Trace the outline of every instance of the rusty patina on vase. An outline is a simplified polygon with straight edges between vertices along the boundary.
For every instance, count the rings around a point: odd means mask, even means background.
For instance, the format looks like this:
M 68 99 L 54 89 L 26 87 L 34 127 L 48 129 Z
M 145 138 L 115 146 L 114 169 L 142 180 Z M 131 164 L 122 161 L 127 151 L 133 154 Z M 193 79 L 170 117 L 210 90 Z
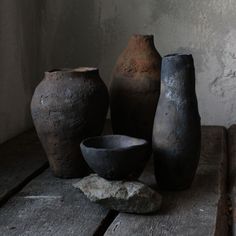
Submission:
M 127 48 L 122 53 L 118 59 L 114 69 L 112 82 L 110 87 L 111 101 L 111 111 L 112 127 L 115 134 L 123 134 L 139 138 L 142 138 L 151 141 L 153 124 L 155 112 L 158 101 L 160 90 L 160 79 L 161 57 L 154 46 L 153 35 L 135 35 L 130 38 Z
M 109 101 L 108 91 L 105 85 L 99 75 L 98 69 L 94 68 L 78 68 L 72 70 L 68 69 L 56 70 L 50 72 L 46 72 L 43 80 L 37 87 L 34 93 L 31 104 L 31 110 L 32 116 L 38 135 L 47 154 L 51 168 L 55 176 L 65 178 L 81 177 L 87 174 L 88 168 L 82 156 L 80 149 L 80 142 L 87 137 L 101 135 L 106 117 Z

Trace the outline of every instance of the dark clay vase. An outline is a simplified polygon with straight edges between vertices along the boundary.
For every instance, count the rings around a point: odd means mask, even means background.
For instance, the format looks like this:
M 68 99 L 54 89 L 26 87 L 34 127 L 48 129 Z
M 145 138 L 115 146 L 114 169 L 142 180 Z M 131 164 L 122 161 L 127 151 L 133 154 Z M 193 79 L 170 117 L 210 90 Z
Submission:
M 155 174 L 157 182 L 160 188 L 171 190 L 181 190 L 190 187 L 192 182 L 198 165 L 200 154 L 201 135 L 200 118 L 198 110 L 198 105 L 195 90 L 195 75 L 193 59 L 191 55 L 186 55 L 175 54 L 164 57 L 162 62 L 161 83 L 161 93 L 155 117 L 153 133 L 153 148 L 155 168 Z
M 112 82 L 110 87 L 111 103 L 111 116 L 113 132 L 116 134 L 122 134 L 144 139 L 151 141 L 153 124 L 155 113 L 160 91 L 160 77 L 161 57 L 155 48 L 152 35 L 135 35 L 130 38 L 127 48 L 122 53 L 118 59 L 115 68 L 114 67 Z
M 34 93 L 31 104 L 31 110 L 33 121 L 40 139 L 48 157 L 51 169 L 56 177 L 67 178 L 82 177 L 88 173 L 88 167 L 82 156 L 80 148 L 80 142 L 87 137 L 100 135 L 103 129 L 106 117 L 109 101 L 108 91 L 105 85 L 99 75 L 98 69 L 94 68 L 79 68 L 73 69 L 54 70 L 50 72 L 46 72 L 43 80 L 37 87 Z

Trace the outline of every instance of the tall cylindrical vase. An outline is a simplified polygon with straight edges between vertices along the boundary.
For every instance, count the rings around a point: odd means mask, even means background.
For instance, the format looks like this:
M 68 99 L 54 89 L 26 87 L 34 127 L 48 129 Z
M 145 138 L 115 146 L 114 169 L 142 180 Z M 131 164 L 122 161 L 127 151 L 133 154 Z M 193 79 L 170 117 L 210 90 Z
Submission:
M 153 148 L 156 180 L 160 188 L 172 190 L 179 190 L 187 188 L 191 185 L 197 168 L 200 156 L 201 135 L 200 118 L 198 110 L 198 105 L 195 90 L 195 75 L 193 59 L 191 55 L 174 54 L 164 57 L 162 62 L 161 83 L 161 92 L 155 118 L 153 132 Z
M 130 39 L 127 47 L 118 58 L 115 68 L 114 67 L 112 82 L 110 87 L 111 101 L 111 116 L 113 132 L 116 134 L 122 134 L 145 139 L 151 142 L 153 124 L 155 113 L 160 91 L 160 76 L 161 58 L 154 45 L 153 36 L 151 35 L 133 35 Z
M 55 176 L 63 178 L 81 177 L 87 174 L 88 168 L 82 156 L 80 149 L 80 142 L 87 137 L 100 135 L 102 131 L 106 117 L 109 101 L 108 96 L 108 91 L 105 85 L 101 79 L 97 68 L 78 68 L 72 70 L 68 69 L 51 71 L 45 73 L 45 77 L 37 87 L 34 93 L 31 104 L 31 111 L 34 124 L 39 137 L 48 157 L 51 168 Z

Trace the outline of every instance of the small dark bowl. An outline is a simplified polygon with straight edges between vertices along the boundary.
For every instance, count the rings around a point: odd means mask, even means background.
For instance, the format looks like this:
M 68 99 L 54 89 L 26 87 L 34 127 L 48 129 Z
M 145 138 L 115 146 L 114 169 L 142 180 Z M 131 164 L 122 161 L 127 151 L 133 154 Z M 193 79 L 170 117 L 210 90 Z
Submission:
M 138 177 L 142 172 L 145 166 L 150 154 L 148 142 L 146 140 L 140 139 L 135 138 L 122 135 L 107 135 L 105 136 L 94 137 L 86 139 L 81 143 L 80 147 L 85 160 L 91 169 L 95 172 L 100 176 L 107 179 L 112 180 L 134 179 Z

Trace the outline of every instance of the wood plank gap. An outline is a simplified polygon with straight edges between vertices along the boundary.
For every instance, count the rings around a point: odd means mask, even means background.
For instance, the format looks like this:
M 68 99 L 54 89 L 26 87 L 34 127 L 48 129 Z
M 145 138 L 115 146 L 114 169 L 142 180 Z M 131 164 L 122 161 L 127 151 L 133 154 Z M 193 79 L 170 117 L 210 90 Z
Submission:
M 26 185 L 35 176 L 43 170 L 47 168 L 48 164 L 47 158 L 36 133 L 34 129 L 31 129 L 0 145 L 0 206 L 2 206 L 10 197 L 16 193 Z
M 100 225 L 99 225 L 94 234 L 94 236 L 103 236 L 109 227 L 115 219 L 118 216 L 119 212 L 114 210 L 110 210 L 107 215 L 102 221 Z
M 232 125 L 228 130 L 228 146 L 229 166 L 229 189 L 230 205 L 230 209 L 229 213 L 230 219 L 229 235 L 236 235 L 236 188 L 236 125 Z
M 226 179 L 226 192 L 227 200 L 226 198 L 227 212 L 227 216 L 228 234 L 226 235 L 232 235 L 232 224 L 233 220 L 232 209 L 232 200 L 230 194 L 231 189 L 230 176 L 230 152 L 231 138 L 229 133 L 229 129 L 227 129 L 226 143 L 227 147 L 226 154 L 227 152 L 227 165 L 226 170 L 227 168 Z
M 215 236 L 228 235 L 229 231 L 229 218 L 230 218 L 228 205 L 229 207 L 229 197 L 228 193 L 229 189 L 229 181 L 228 183 L 229 178 L 229 174 L 228 167 L 229 169 L 228 162 L 228 133 L 226 128 L 225 127 L 222 131 L 222 141 L 221 148 L 222 146 L 221 160 L 219 172 L 222 174 L 218 175 L 223 177 L 219 179 L 220 183 L 220 188 L 221 196 L 218 203 L 218 207 L 216 223 L 216 227 Z
M 227 131 L 224 127 L 214 126 L 204 126 L 202 129 L 202 143 L 201 158 L 196 176 L 190 189 L 180 192 L 161 192 L 163 195 L 163 208 L 156 214 L 144 216 L 120 213 L 114 220 L 105 233 L 106 236 L 116 236 L 120 235 L 124 236 L 135 235 L 182 235 L 228 235 L 227 200 L 227 158 Z M 155 179 L 153 173 L 153 165 L 148 165 L 142 176 L 141 180 L 155 188 Z M 236 134 L 235 136 L 235 144 L 236 142 Z
M 47 169 L 48 169 L 49 165 L 48 163 L 44 163 L 40 168 L 35 171 L 30 175 L 25 178 L 22 182 L 15 186 L 11 189 L 5 193 L 1 196 L 0 197 L 0 207 L 2 207 L 6 202 L 7 204 L 8 200 L 14 196 L 19 192 L 29 183 L 35 178 L 41 174 Z
M 106 209 L 97 204 L 90 202 L 84 194 L 72 186 L 80 179 L 61 179 L 54 177 L 49 169 L 48 169 L 40 175 L 32 180 L 32 181 L 0 208 L 0 229 L 1 235 L 42 235 L 46 236 L 57 235 L 70 236 L 75 235 L 86 236 L 94 234 L 103 220 L 107 217 L 109 210 Z
M 110 210 L 107 215 L 101 222 L 99 226 L 97 228 L 93 235 L 94 236 L 103 236 L 109 227 L 118 215 L 120 213 L 114 210 Z M 112 134 L 111 121 L 112 120 L 108 119 L 105 124 L 103 132 L 103 136 L 104 135 Z

